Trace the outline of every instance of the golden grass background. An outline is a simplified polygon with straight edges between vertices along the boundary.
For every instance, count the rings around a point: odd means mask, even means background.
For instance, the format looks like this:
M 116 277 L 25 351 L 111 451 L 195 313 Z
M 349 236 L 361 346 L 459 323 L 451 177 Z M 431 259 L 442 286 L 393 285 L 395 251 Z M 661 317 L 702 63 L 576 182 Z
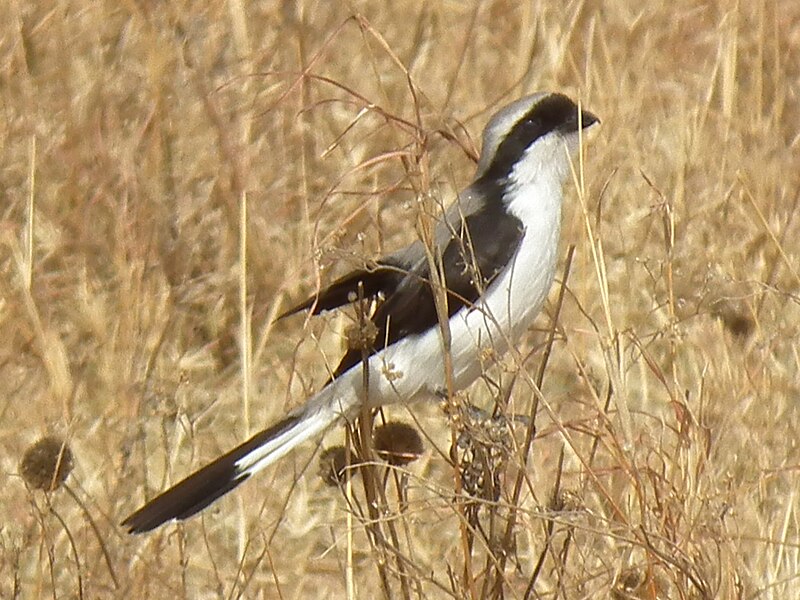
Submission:
M 747 3 L 678 1 L 663 7 L 626 2 L 262 2 L 12 2 L 0 5 L 0 184 L 3 200 L 0 233 L 0 414 L 5 482 L 0 523 L 0 597 L 299 598 L 377 597 L 379 550 L 370 546 L 357 507 L 350 513 L 341 492 L 324 486 L 308 445 L 193 520 L 138 537 L 126 536 L 117 523 L 140 503 L 299 403 L 322 383 L 340 354 L 345 315 L 271 322 L 276 312 L 359 261 L 413 239 L 420 193 L 442 198 L 469 182 L 482 126 L 497 106 L 533 90 L 558 90 L 579 98 L 603 120 L 587 139 L 583 195 L 568 183 L 562 239 L 577 246 L 549 364 L 512 547 L 500 586 L 505 597 L 578 598 L 800 598 L 800 354 L 800 147 L 800 4 L 790 0 Z M 503 549 L 496 538 L 477 536 L 473 556 L 466 557 L 447 459 L 451 428 L 439 405 L 411 407 L 428 439 L 425 457 L 408 467 L 408 506 L 390 505 L 385 516 L 398 524 L 411 587 L 389 578 L 394 597 L 494 597 L 484 582 Z M 66 438 L 76 461 L 66 489 L 33 492 L 16 473 L 25 448 L 48 432 Z M 509 412 L 524 414 L 534 396 L 525 373 L 536 374 L 554 311 L 552 302 L 519 350 L 539 350 L 522 367 L 508 357 L 494 375 L 506 385 L 519 370 Z M 472 403 L 490 407 L 489 386 L 478 383 L 467 392 Z M 510 489 L 522 457 L 515 446 L 503 482 Z M 510 514 L 507 488 L 494 510 L 500 520 Z M 410 410 L 394 407 L 391 414 L 413 423 Z M 463 578 L 469 561 L 474 581 Z

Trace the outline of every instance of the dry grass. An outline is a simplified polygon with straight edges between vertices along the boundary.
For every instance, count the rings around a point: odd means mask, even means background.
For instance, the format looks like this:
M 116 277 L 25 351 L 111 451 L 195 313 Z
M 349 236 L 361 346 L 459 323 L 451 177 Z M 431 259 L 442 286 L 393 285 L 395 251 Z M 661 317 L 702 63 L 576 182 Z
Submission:
M 376 597 L 381 575 L 393 597 L 429 597 L 800 598 L 800 266 L 800 103 L 800 2 L 700 3 L 684 0 L 643 11 L 630 2 L 425 2 L 275 3 L 105 2 L 12 2 L 0 6 L 0 185 L 4 199 L 0 224 L 0 410 L 6 481 L 0 521 L 0 597 L 268 598 Z M 561 90 L 581 99 L 604 120 L 587 145 L 584 195 L 569 185 L 562 240 L 577 246 L 540 397 L 533 390 L 557 295 L 518 354 L 537 350 L 522 366 L 513 354 L 492 375 L 511 396 L 505 414 L 527 414 L 538 396 L 537 429 L 515 503 L 526 427 L 473 422 L 460 462 L 495 467 L 497 500 L 458 507 L 448 457 L 451 423 L 437 405 L 394 408 L 390 413 L 421 426 L 428 451 L 380 486 L 388 498 L 377 527 L 398 536 L 375 548 L 365 534 L 363 488 L 354 478 L 350 504 L 319 478 L 312 447 L 301 449 L 192 521 L 138 537 L 126 536 L 116 524 L 142 501 L 298 403 L 323 382 L 352 317 L 295 318 L 271 325 L 276 310 L 361 260 L 412 239 L 420 193 L 443 197 L 469 180 L 480 129 L 497 104 L 538 89 Z M 75 462 L 65 490 L 30 491 L 16 474 L 26 447 L 47 433 L 66 438 Z M 499 391 L 479 382 L 467 392 L 471 402 L 487 408 Z

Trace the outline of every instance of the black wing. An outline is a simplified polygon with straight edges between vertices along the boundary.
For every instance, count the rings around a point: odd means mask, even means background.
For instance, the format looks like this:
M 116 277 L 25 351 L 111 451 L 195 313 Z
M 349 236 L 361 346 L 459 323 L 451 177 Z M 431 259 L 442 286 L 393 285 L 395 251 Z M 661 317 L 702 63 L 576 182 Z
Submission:
M 457 234 L 447 244 L 441 257 L 448 294 L 448 317 L 464 307 L 474 304 L 482 292 L 514 256 L 524 233 L 521 221 L 506 212 L 502 205 L 487 204 L 477 211 L 461 220 Z M 400 277 L 389 294 L 382 290 L 386 297 L 371 318 L 378 330 L 374 345 L 369 354 L 373 354 L 409 335 L 422 333 L 438 324 L 436 309 L 427 259 L 423 258 L 413 269 Z M 362 360 L 362 350 L 349 349 L 332 376 L 336 378 Z
M 381 261 L 372 269 L 361 269 L 350 273 L 338 279 L 316 294 L 281 314 L 278 320 L 310 308 L 313 315 L 351 303 L 357 298 L 359 282 L 363 285 L 363 293 L 365 298 L 375 297 L 380 293 L 387 296 L 394 292 L 397 286 L 404 277 L 399 267 L 393 265 L 388 261 Z

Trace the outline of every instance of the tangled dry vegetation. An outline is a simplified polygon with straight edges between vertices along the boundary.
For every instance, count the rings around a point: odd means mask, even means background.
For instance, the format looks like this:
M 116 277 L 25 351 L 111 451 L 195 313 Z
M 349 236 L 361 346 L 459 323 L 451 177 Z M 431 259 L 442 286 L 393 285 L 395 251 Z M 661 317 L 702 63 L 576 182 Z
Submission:
M 644 9 L 625 1 L 319 3 L 301 2 L 15 2 L 0 6 L 0 182 L 3 198 L 0 232 L 0 409 L 5 481 L 0 534 L 0 595 L 5 598 L 212 598 L 390 597 L 397 598 L 798 598 L 800 586 L 800 354 L 800 137 L 800 4 L 792 0 L 699 3 L 688 0 Z M 424 441 L 401 455 L 348 477 L 323 465 L 311 445 L 295 453 L 195 519 L 135 538 L 124 534 L 117 523 L 141 502 L 293 407 L 321 384 L 338 357 L 352 314 L 272 322 L 280 308 L 367 257 L 411 240 L 420 218 L 420 199 L 446 199 L 471 176 L 479 132 L 489 114 L 506 100 L 538 89 L 561 90 L 581 100 L 603 120 L 588 139 L 582 181 L 568 184 L 563 231 L 563 274 L 536 329 L 482 381 L 446 403 L 392 408 L 381 418 L 415 425 Z M 343 432 L 330 433 L 323 446 L 341 444 Z

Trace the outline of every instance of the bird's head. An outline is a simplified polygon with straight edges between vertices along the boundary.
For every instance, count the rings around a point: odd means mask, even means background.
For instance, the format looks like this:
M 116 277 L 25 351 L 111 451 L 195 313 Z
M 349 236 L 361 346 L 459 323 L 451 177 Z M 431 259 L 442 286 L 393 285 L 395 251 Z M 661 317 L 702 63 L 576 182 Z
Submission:
M 599 122 L 598 118 L 590 112 L 581 109 L 568 97 L 559 93 L 537 93 L 520 99 L 506 106 L 493 116 L 484 130 L 482 150 L 475 179 L 497 184 L 522 183 L 543 176 L 553 176 L 561 180 L 569 173 L 569 155 L 577 149 L 580 129 L 585 129 Z

